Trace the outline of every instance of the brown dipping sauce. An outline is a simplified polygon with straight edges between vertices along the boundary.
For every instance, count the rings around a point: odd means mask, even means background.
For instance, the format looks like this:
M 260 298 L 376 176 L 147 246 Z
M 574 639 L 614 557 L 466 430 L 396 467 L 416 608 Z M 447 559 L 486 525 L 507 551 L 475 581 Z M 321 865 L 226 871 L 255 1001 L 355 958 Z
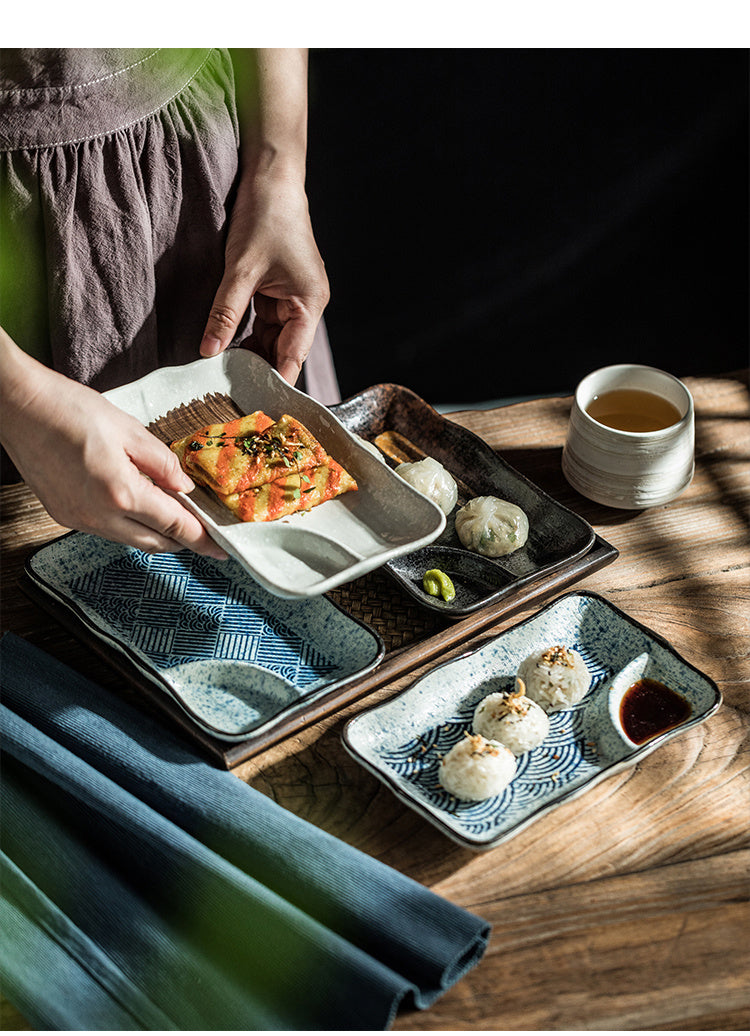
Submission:
M 643 678 L 630 686 L 624 695 L 620 707 L 620 720 L 625 733 L 632 742 L 639 745 L 677 726 L 691 716 L 691 704 L 683 697 L 659 682 L 648 678 Z

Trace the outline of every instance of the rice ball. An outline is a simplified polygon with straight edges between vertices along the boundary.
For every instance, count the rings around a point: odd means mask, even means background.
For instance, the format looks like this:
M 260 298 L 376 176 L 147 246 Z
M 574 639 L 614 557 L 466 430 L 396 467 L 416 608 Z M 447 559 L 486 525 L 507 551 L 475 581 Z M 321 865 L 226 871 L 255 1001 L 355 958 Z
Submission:
M 581 701 L 587 692 L 590 684 L 590 675 L 585 662 L 579 653 L 564 645 L 553 645 L 541 649 L 528 656 L 519 667 L 516 681 L 523 682 L 525 695 L 538 704 L 547 712 L 555 711 L 567 708 Z
M 445 790 L 460 799 L 469 801 L 486 799 L 500 794 L 510 782 L 515 774 L 516 762 L 514 755 L 503 745 L 480 735 L 466 732 L 465 737 L 455 745 L 441 760 L 439 766 L 439 781 Z
M 488 695 L 479 704 L 474 712 L 473 730 L 488 739 L 500 742 L 517 756 L 533 749 L 543 742 L 549 732 L 549 720 L 544 710 L 524 694 L 524 687 L 521 683 L 516 690 L 507 694 L 499 692 Z

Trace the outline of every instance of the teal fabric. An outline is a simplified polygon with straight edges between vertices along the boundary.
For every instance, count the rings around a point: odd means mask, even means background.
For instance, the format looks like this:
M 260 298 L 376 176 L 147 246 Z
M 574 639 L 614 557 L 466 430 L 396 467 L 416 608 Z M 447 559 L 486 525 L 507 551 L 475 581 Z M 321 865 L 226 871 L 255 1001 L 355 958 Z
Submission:
M 0 980 L 6 995 L 36 1028 L 107 1030 L 149 1029 L 328 1030 L 388 1028 L 401 1004 L 425 1008 L 481 959 L 490 932 L 487 923 L 290 813 L 225 771 L 215 768 L 166 727 L 14 635 L 6 634 L 0 643 L 2 770 L 2 875 Z

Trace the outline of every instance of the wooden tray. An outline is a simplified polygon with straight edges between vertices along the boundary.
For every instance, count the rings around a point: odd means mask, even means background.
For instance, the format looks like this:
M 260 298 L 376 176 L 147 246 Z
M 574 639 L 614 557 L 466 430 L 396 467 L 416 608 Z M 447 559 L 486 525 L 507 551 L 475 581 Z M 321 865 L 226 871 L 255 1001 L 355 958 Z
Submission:
M 474 601 L 468 614 L 457 617 L 404 590 L 405 580 L 386 565 L 329 592 L 327 596 L 344 610 L 373 629 L 386 646 L 382 663 L 375 669 L 312 702 L 310 708 L 280 721 L 263 734 L 249 735 L 247 740 L 231 742 L 213 738 L 190 721 L 189 717 L 123 656 L 116 658 L 107 647 L 75 614 L 43 592 L 25 572 L 20 584 L 24 592 L 114 668 L 158 709 L 171 717 L 181 730 L 227 770 L 348 704 L 446 652 L 491 625 L 537 601 L 543 601 L 615 560 L 618 550 L 590 529 L 590 547 L 549 559 L 485 601 Z M 555 512 L 567 511 L 503 461 L 476 436 L 447 421 L 412 391 L 396 385 L 379 385 L 330 408 L 351 431 L 370 440 L 386 428 L 405 429 L 414 440 L 422 438 L 421 447 L 446 459 L 460 451 L 465 466 L 472 457 L 477 462 L 460 473 L 467 479 L 480 477 L 472 469 L 501 465 L 513 479 L 522 480 L 543 506 L 546 499 Z M 173 410 L 150 425 L 150 431 L 167 443 L 209 422 L 228 420 L 241 414 L 233 399 L 214 393 Z

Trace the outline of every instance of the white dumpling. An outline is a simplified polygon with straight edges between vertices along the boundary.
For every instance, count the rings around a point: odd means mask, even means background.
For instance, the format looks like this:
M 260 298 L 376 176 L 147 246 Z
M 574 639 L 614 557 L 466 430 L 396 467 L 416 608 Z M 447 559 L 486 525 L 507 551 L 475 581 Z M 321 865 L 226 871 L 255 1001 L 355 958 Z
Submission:
M 355 433 L 351 433 L 356 442 L 383 463 L 385 463 L 384 457 L 375 444 Z
M 492 496 L 480 496 L 472 499 L 456 513 L 455 524 L 456 532 L 463 546 L 479 554 L 489 557 L 497 557 L 508 554 L 522 547 L 527 541 L 529 530 L 528 518 L 522 509 L 511 503 Z
M 458 497 L 457 485 L 449 471 L 434 458 L 427 457 L 422 460 L 414 462 L 405 462 L 396 467 L 396 473 L 421 493 L 431 499 L 446 515 L 450 513 L 456 504 Z

